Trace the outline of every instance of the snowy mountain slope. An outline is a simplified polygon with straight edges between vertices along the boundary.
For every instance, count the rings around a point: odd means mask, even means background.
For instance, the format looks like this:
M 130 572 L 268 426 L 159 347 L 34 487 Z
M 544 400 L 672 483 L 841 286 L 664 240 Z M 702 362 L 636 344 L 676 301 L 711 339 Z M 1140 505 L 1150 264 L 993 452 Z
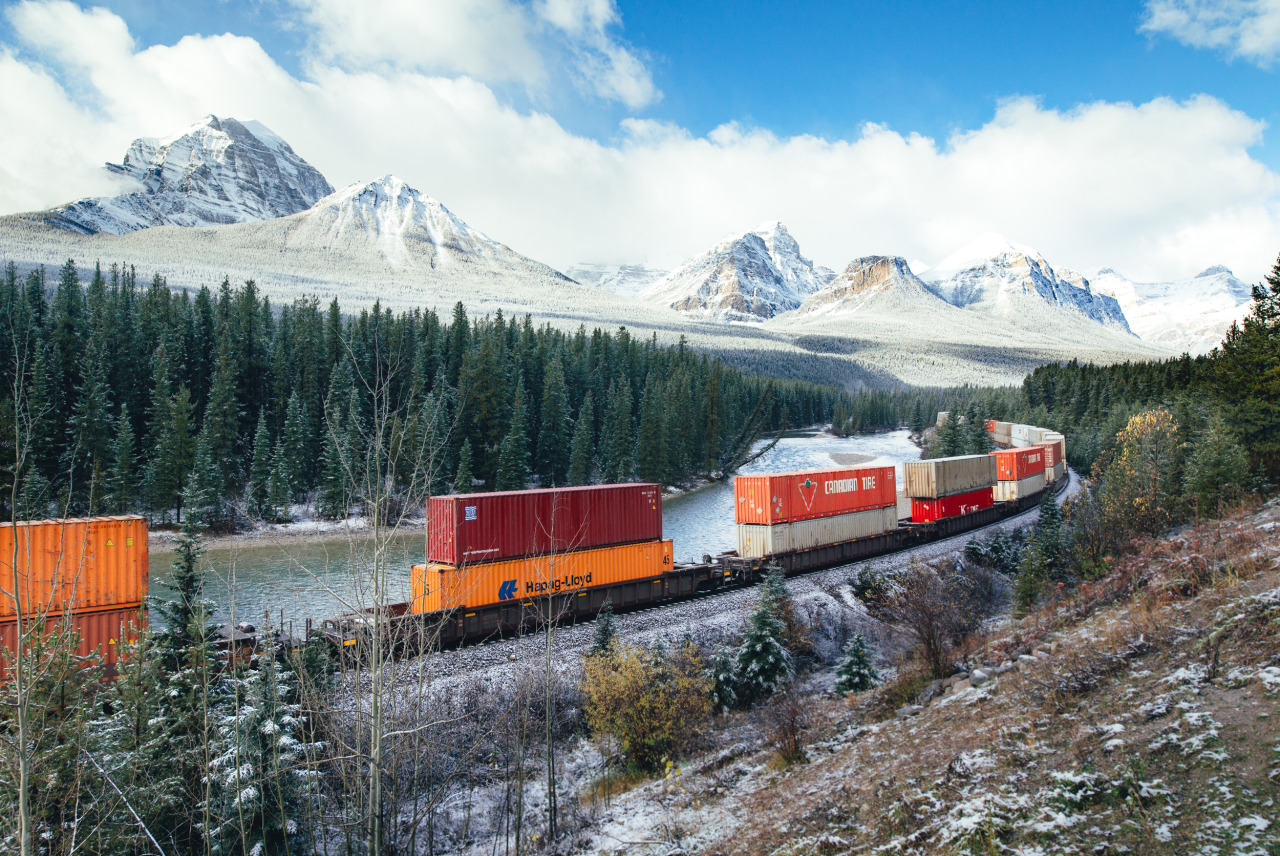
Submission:
M 1222 266 L 1214 266 L 1189 279 L 1164 282 L 1135 283 L 1110 268 L 1102 268 L 1087 276 L 1095 292 L 1112 297 L 1119 302 L 1134 333 L 1145 341 L 1161 344 L 1177 352 L 1187 352 L 1193 355 L 1207 353 L 1219 344 L 1232 323 L 1240 320 L 1248 314 L 1251 301 L 1251 287 Z
M 800 306 L 804 299 L 830 281 L 834 275 L 829 269 L 818 267 L 801 255 L 798 244 L 781 223 L 772 220 L 751 231 L 727 237 L 704 253 L 688 261 L 649 287 L 641 296 L 646 300 L 697 316 L 735 321 L 763 321 Z
M 333 190 L 322 174 L 295 153 L 286 142 L 257 121 L 240 122 L 210 115 L 186 130 L 167 138 L 138 138 L 132 143 L 121 164 L 107 164 L 108 170 L 136 183 L 137 190 L 113 197 L 87 198 L 50 211 L 50 223 L 75 231 L 121 234 L 161 225 L 200 226 L 264 220 L 293 214 L 306 209 Z
M 861 315 L 890 317 L 922 313 L 929 316 L 953 315 L 959 311 L 929 290 L 911 271 L 907 262 L 900 257 L 870 256 L 852 260 L 843 272 L 818 291 L 807 297 L 795 313 L 797 319 L 804 317 Z
M 668 271 L 638 264 L 628 265 L 609 265 L 594 263 L 578 263 L 563 271 L 568 277 L 582 284 L 598 288 L 613 294 L 631 297 L 636 297 L 658 280 L 666 275 Z
M 1063 313 L 1075 314 L 1105 326 L 1131 333 L 1119 303 L 1112 297 L 1095 293 L 1083 278 L 1072 281 L 1059 275 L 1037 251 L 990 232 L 961 248 L 933 266 L 921 272 L 920 277 L 934 293 L 954 306 L 978 310 L 997 318 L 1009 320 L 1026 320 L 1043 316 L 1045 324 Z

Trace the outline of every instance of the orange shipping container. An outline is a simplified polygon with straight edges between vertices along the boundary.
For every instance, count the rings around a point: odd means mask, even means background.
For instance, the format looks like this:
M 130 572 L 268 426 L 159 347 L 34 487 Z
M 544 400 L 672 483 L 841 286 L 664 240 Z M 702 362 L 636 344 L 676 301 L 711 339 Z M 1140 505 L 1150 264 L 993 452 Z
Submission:
M 20 522 L 0 524 L 0 621 L 16 616 L 14 590 L 14 549 L 17 545 L 18 594 L 24 617 L 34 613 L 91 612 L 139 603 L 146 599 L 148 583 L 148 529 L 145 517 L 127 516 Z
M 1065 460 L 1065 441 L 1061 440 L 1056 440 L 1052 441 L 1047 441 L 1035 444 L 1036 447 L 1045 449 L 1045 465 L 1046 469 L 1054 466 L 1059 462 Z
M 418 613 L 461 607 L 473 608 L 511 600 L 517 600 L 660 576 L 671 569 L 673 561 L 672 541 L 662 540 L 458 567 L 439 563 L 413 566 L 411 575 L 412 611 Z
M 43 635 L 47 641 L 56 634 L 78 633 L 79 637 L 75 653 L 86 661 L 95 654 L 105 668 L 105 676 L 112 677 L 116 676 L 120 649 L 123 643 L 136 640 L 139 630 L 147 625 L 145 613 L 139 616 L 139 604 L 84 614 L 52 615 L 47 618 Z M 17 623 L 14 619 L 0 622 L 0 681 L 8 680 L 18 642 Z
M 1045 467 L 1045 450 L 1035 445 L 1005 450 L 999 450 L 989 453 L 996 457 L 997 465 L 997 480 L 1002 481 L 1019 481 L 1037 474 L 1043 474 Z
M 739 476 L 735 478 L 735 523 L 772 525 L 886 507 L 896 504 L 896 475 L 894 466 L 873 466 L 849 469 L 821 470 L 753 476 Z

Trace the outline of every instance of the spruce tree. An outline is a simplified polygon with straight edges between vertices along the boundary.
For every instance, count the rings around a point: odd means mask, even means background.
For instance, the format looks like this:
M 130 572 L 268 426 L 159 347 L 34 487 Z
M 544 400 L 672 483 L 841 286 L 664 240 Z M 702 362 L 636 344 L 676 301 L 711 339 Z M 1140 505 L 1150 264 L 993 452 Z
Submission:
M 536 472 L 541 476 L 545 485 L 554 486 L 565 484 L 571 456 L 569 433 L 569 400 L 563 368 L 559 357 L 553 357 L 546 372 L 542 390 L 541 415 L 537 446 Z
M 735 686 L 737 682 L 735 655 L 728 647 L 721 645 L 716 648 L 708 668 L 708 675 L 712 684 L 712 697 L 714 709 L 725 714 L 739 706 L 739 701 Z
M 295 498 L 300 498 L 313 486 L 312 475 L 314 469 L 311 460 L 311 443 L 309 438 L 308 423 L 296 390 L 290 394 L 286 409 L 286 415 L 280 443 L 292 493 Z
M 1184 478 L 1184 488 L 1189 501 L 1195 505 L 1201 515 L 1208 516 L 1216 513 L 1218 500 L 1239 500 L 1250 480 L 1248 457 L 1245 451 L 1231 436 L 1225 423 L 1220 416 L 1214 416 L 1198 438 L 1187 462 Z
M 112 464 L 107 487 L 107 504 L 113 514 L 127 514 L 136 500 L 137 481 L 134 457 L 134 443 L 132 426 L 127 405 L 122 403 L 118 419 Z
M 592 393 L 587 391 L 574 428 L 571 448 L 568 480 L 570 485 L 578 486 L 589 484 L 593 463 L 593 421 L 594 417 L 592 397 Z
M 274 516 L 269 513 L 269 483 L 271 475 L 272 452 L 264 412 L 259 417 L 254 442 L 253 456 L 250 472 L 249 489 L 246 503 L 250 516 L 262 520 L 267 520 Z
M 288 522 L 290 517 L 289 511 L 291 500 L 288 473 L 285 456 L 278 446 L 273 455 L 267 486 L 267 501 L 264 517 L 271 522 Z
M 232 348 L 229 335 L 224 332 L 219 341 L 209 398 L 206 408 L 201 433 L 207 445 L 211 462 L 219 478 L 219 489 L 223 497 L 229 497 L 238 493 L 241 486 L 242 467 L 238 452 L 240 412 L 236 397 L 236 379 Z
M 615 619 L 611 601 L 606 600 L 597 617 L 593 643 L 590 653 L 606 655 L 612 652 L 616 635 Z
M 202 530 L 221 526 L 226 522 L 222 489 L 222 473 L 213 460 L 207 435 L 203 431 L 197 442 L 192 470 L 183 493 L 183 506 L 192 525 Z
M 351 499 L 352 480 L 354 476 L 352 468 L 354 463 L 349 446 L 349 433 L 344 420 L 338 420 L 331 424 L 326 432 L 321 474 L 316 501 L 317 512 L 321 517 L 334 520 L 343 519 L 347 516 Z
M 792 673 L 791 656 L 785 645 L 786 627 L 780 616 L 781 606 L 777 591 L 786 589 L 777 574 L 770 574 L 761 586 L 757 607 L 749 619 L 742 643 L 738 649 L 735 664 L 736 690 L 739 701 L 746 705 L 753 704 L 769 696 L 784 685 Z
M 655 370 L 651 370 L 646 381 L 645 388 L 641 398 L 641 410 L 637 446 L 637 469 L 639 478 L 645 482 L 662 483 L 667 473 L 666 447 L 664 442 L 663 423 L 663 386 Z
M 949 414 L 938 427 L 934 440 L 930 445 L 931 457 L 937 458 L 958 456 L 963 453 L 963 437 L 954 415 Z
M 509 430 L 501 445 L 495 487 L 499 491 L 524 490 L 527 486 L 529 472 L 528 465 L 528 446 L 523 383 L 519 380 Z
M 605 483 L 616 483 L 629 481 L 634 471 L 635 446 L 632 419 L 632 407 L 633 401 L 630 384 L 625 375 L 621 375 L 611 388 L 600 444 L 600 454 Z
M 961 429 L 963 441 L 963 454 L 973 455 L 986 454 L 993 449 L 992 434 L 986 430 L 985 421 L 980 416 L 980 412 L 975 404 L 971 404 L 966 411 L 966 420 Z
M 845 649 L 844 655 L 837 668 L 835 690 L 839 694 L 847 694 L 853 692 L 861 692 L 872 688 L 880 682 L 880 676 L 873 666 L 865 637 L 859 630 L 853 635 Z
M 474 479 L 472 467 L 472 456 L 470 440 L 465 440 L 460 450 L 458 470 L 454 480 L 454 492 L 458 494 L 466 494 L 472 492 Z

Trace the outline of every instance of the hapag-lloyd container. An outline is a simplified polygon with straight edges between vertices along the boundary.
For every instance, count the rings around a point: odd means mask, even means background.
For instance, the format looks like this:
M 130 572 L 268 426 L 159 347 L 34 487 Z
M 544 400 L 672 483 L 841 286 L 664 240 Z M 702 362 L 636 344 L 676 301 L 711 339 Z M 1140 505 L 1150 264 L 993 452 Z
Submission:
M 459 565 L 503 560 L 661 539 L 662 533 L 661 490 L 656 484 L 620 484 L 612 485 L 430 497 L 427 504 L 427 561 Z
M 1043 474 L 1045 467 L 1045 453 L 1041 447 L 1029 447 L 995 451 L 990 453 L 996 460 L 998 481 L 1018 481 L 1036 474 Z
M 768 525 L 850 513 L 896 504 L 896 475 L 894 466 L 867 467 L 734 477 L 735 522 Z
M 96 655 L 104 667 L 106 676 L 115 676 L 121 644 L 136 640 L 139 630 L 146 626 L 146 616 L 139 617 L 139 607 L 135 605 L 87 613 L 50 616 L 45 624 L 43 634 L 46 640 L 55 634 L 77 633 L 76 654 L 87 662 L 91 656 Z M 17 619 L 10 618 L 0 622 L 0 682 L 8 679 L 13 656 L 18 646 Z
M 613 584 L 660 576 L 672 568 L 673 551 L 670 539 L 456 567 L 442 562 L 413 566 L 411 573 L 412 612 L 419 613 L 461 607 L 470 608 L 573 591 L 582 588 Z
M 932 499 L 976 490 L 994 485 L 997 472 L 996 461 L 989 455 L 969 455 L 908 462 L 904 464 L 905 488 L 904 492 L 908 497 Z
M 747 558 L 760 558 L 765 556 L 803 550 L 878 535 L 896 528 L 898 519 L 898 507 L 896 501 L 893 505 L 869 510 L 772 525 L 737 524 L 738 555 Z
M 994 503 L 994 489 L 990 486 L 978 490 L 936 498 L 912 498 L 911 520 L 916 523 L 930 522 L 947 518 L 960 516 L 992 507 Z
M 999 481 L 995 488 L 994 497 L 996 501 L 1011 501 L 1043 490 L 1045 486 L 1045 475 L 1043 471 L 1023 479 L 1015 481 Z
M 137 604 L 146 599 L 148 586 L 148 525 L 141 516 L 121 516 L 0 523 L 0 620 L 14 618 L 14 549 L 16 537 L 19 598 L 24 616 L 36 613 L 87 612 Z

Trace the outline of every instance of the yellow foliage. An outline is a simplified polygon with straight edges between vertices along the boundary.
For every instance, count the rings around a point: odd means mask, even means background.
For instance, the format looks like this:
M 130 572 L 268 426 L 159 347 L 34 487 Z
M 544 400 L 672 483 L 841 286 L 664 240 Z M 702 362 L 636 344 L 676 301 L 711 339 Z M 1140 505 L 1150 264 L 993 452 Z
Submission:
M 1117 456 L 1107 469 L 1101 497 L 1105 513 L 1121 530 L 1155 534 L 1167 527 L 1175 517 L 1175 506 L 1179 492 L 1177 423 L 1166 408 L 1160 407 L 1132 416 L 1125 429 L 1117 435 Z
M 649 652 L 636 646 L 620 645 L 607 652 L 592 655 L 585 660 L 583 684 L 584 707 L 588 723 L 595 734 L 611 744 L 630 766 L 647 771 L 660 770 L 665 758 L 679 756 L 700 732 L 711 712 L 711 683 L 693 646 L 686 645 L 664 660 L 658 660 Z

